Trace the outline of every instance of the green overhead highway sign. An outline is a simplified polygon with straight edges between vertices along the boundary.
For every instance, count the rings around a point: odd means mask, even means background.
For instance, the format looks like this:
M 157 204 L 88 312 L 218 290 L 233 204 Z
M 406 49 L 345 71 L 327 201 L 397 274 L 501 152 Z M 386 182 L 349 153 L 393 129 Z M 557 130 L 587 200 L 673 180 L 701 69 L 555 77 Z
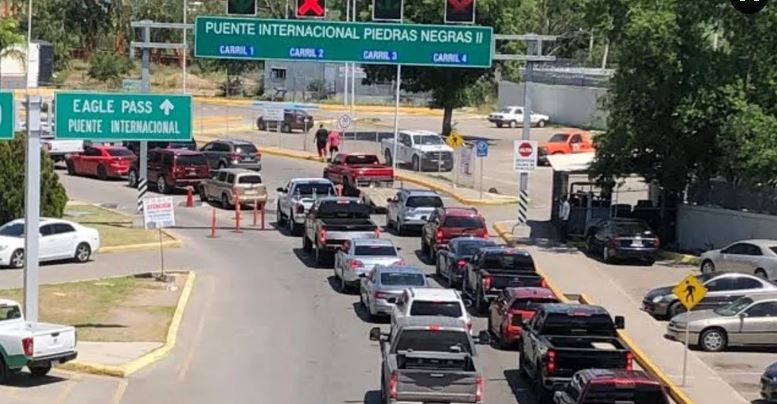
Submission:
M 190 140 L 192 136 L 192 101 L 190 95 L 75 92 L 56 92 L 55 97 L 55 137 L 61 139 L 81 139 L 99 141 L 109 140 L 164 141 Z
M 11 92 L 0 92 L 0 140 L 8 140 L 13 139 L 16 129 L 16 111 L 14 99 L 14 94 Z
M 305 60 L 328 62 L 353 62 L 365 64 L 374 64 L 489 68 L 492 61 L 492 40 L 493 32 L 492 27 L 428 25 L 288 20 L 272 20 L 200 16 L 195 21 L 195 56 L 204 58 L 260 60 L 264 59 Z

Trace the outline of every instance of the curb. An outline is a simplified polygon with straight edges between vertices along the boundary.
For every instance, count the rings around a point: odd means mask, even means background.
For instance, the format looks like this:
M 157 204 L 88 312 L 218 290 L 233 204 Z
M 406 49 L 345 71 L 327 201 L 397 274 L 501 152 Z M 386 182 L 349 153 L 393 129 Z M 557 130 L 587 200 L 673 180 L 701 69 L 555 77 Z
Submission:
M 638 364 L 648 373 L 659 380 L 667 389 L 671 398 L 678 404 L 693 404 L 693 402 L 657 365 L 652 362 L 648 356 L 624 330 L 618 330 L 618 335 L 630 349 Z M 563 302 L 568 303 L 570 301 L 563 292 L 547 275 L 539 266 L 536 272 L 543 276 L 549 289 Z M 504 241 L 509 244 L 513 244 L 511 233 L 506 230 L 499 221 L 491 226 Z M 586 294 L 582 293 L 579 296 L 579 302 L 583 304 L 596 304 Z
M 139 370 L 152 364 L 167 356 L 177 343 L 177 336 L 183 316 L 189 300 L 196 278 L 196 273 L 193 271 L 188 271 L 187 279 L 177 303 L 175 311 L 170 323 L 167 334 L 165 343 L 161 346 L 135 359 L 118 366 L 114 366 L 75 361 L 66 363 L 57 368 L 80 372 L 121 378 L 125 378 Z M 172 271 L 169 273 L 181 273 L 186 271 Z
M 658 255 L 659 257 L 670 260 L 675 261 L 676 263 L 688 265 L 699 266 L 700 264 L 699 257 L 694 255 L 674 252 L 671 251 L 659 250 Z

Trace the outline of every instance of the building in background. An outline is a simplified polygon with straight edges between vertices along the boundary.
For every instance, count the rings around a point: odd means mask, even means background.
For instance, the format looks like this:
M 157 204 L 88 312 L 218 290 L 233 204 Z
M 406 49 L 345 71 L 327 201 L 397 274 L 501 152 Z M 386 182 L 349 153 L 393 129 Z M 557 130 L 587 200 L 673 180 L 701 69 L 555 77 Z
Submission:
M 31 45 L 31 51 L 28 57 L 25 44 L 14 45 L 13 51 L 8 51 L 4 57 L 0 58 L 0 89 L 6 89 L 25 88 L 26 60 L 28 61 L 30 66 L 29 73 L 27 77 L 27 85 L 31 88 L 49 85 L 52 83 L 54 64 L 53 44 L 43 41 L 33 41 Z

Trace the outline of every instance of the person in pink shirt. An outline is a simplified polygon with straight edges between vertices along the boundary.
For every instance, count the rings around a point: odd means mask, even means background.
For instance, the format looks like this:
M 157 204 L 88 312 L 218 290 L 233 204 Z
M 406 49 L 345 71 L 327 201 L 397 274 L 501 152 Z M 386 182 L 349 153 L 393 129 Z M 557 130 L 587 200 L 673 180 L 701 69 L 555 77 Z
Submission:
M 342 136 L 340 132 L 336 130 L 330 130 L 328 137 L 328 144 L 330 155 L 330 160 L 333 160 L 336 153 L 339 152 L 339 148 L 342 141 Z

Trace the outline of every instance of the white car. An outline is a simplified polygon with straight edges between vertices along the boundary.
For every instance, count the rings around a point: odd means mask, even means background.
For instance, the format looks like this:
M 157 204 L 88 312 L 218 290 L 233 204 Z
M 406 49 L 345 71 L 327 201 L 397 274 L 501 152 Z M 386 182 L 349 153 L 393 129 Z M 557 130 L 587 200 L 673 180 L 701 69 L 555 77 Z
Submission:
M 453 149 L 445 143 L 443 137 L 436 133 L 431 131 L 419 130 L 413 131 L 401 131 L 398 135 L 397 155 L 396 160 L 398 164 L 411 164 L 413 171 L 439 171 L 445 172 L 453 170 Z M 394 140 L 392 136 L 381 141 L 381 147 L 386 165 L 392 165 L 394 154 Z
M 521 126 L 523 125 L 524 115 L 524 111 L 523 107 L 517 106 L 507 106 L 498 112 L 492 113 L 488 117 L 489 122 L 495 123 L 497 127 L 501 128 L 505 125 L 511 128 Z M 536 113 L 532 110 L 530 117 L 531 125 L 542 128 L 547 124 L 550 118 L 546 115 Z
M 302 232 L 306 215 L 317 198 L 331 196 L 336 196 L 336 191 L 334 185 L 330 180 L 322 178 L 296 178 L 291 180 L 283 187 L 277 189 L 278 194 L 276 210 L 276 216 L 278 225 L 286 224 L 291 235 L 297 235 Z
M 405 290 L 399 298 L 397 298 L 391 316 L 391 321 L 393 324 L 396 318 L 407 316 L 437 316 L 457 318 L 465 322 L 471 333 L 473 323 L 467 311 L 464 303 L 459 292 L 453 289 L 433 288 L 417 288 L 413 287 Z
M 72 222 L 59 219 L 41 218 L 39 229 L 39 258 L 41 262 L 47 261 L 71 259 L 77 262 L 87 262 L 95 251 L 100 248 L 100 237 L 98 231 Z M 7 223 L 0 228 L 0 266 L 8 266 L 14 268 L 21 268 L 24 264 L 24 219 L 18 219 Z
M 777 280 L 777 240 L 752 239 L 735 242 L 721 249 L 707 251 L 699 257 L 701 273 L 709 273 L 717 271 L 724 272 L 737 272 L 755 275 L 767 280 Z
M 25 321 L 19 303 L 10 300 L 0 299 L 0 349 L 0 359 L 0 383 L 5 382 L 10 374 L 17 372 L 26 366 L 33 377 L 43 377 L 51 370 L 52 366 L 70 361 L 77 357 L 76 344 L 76 332 L 74 327 L 70 326 Z

